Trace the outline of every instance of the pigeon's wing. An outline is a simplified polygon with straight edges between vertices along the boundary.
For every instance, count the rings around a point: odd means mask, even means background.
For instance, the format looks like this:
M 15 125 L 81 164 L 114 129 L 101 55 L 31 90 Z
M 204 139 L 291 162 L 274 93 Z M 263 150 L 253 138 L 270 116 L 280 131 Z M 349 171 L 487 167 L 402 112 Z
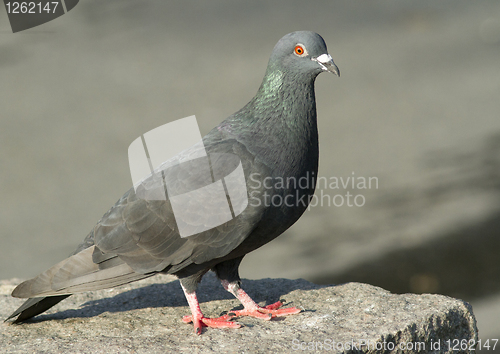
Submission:
M 192 263 L 200 264 L 227 255 L 247 237 L 261 218 L 265 210 L 264 203 L 249 203 L 248 197 L 250 188 L 263 185 L 251 181 L 268 175 L 268 169 L 246 149 L 244 145 L 235 140 L 224 140 L 205 146 L 208 156 L 184 161 L 183 157 L 192 155 L 193 151 L 184 152 L 173 166 L 162 166 L 157 174 L 161 183 L 155 181 L 153 176 L 145 180 L 136 190 L 132 189 L 124 195 L 94 228 L 96 250 L 94 252 L 94 262 L 110 256 L 116 255 L 135 271 L 144 274 L 157 271 L 175 272 Z M 163 192 L 166 200 L 151 200 L 148 196 L 160 197 Z
M 219 142 L 207 147 L 208 160 L 191 159 L 193 150 L 177 155 L 176 163 L 161 167 L 138 186 L 137 191 L 132 188 L 105 214 L 79 248 L 79 252 L 57 264 L 35 278 L 22 283 L 11 294 L 16 297 L 29 297 L 54 296 L 113 287 L 150 276 L 159 271 L 173 273 L 193 263 L 200 264 L 226 255 L 239 245 L 251 232 L 264 213 L 265 207 L 263 203 L 248 203 L 247 186 L 251 177 L 255 184 L 256 179 L 266 175 L 267 168 L 255 159 L 242 144 L 234 140 Z M 239 175 L 234 171 L 242 171 L 243 184 L 235 182 Z

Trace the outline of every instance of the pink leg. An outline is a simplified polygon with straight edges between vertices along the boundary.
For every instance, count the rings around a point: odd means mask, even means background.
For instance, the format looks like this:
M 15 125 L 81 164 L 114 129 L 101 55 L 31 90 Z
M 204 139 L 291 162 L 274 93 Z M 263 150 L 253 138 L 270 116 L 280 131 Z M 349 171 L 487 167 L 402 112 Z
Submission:
M 214 328 L 239 328 L 242 326 L 235 322 L 228 321 L 235 316 L 224 315 L 218 318 L 208 318 L 204 317 L 201 311 L 197 297 L 195 292 L 189 294 L 184 287 L 182 287 L 191 310 L 192 316 L 183 316 L 183 322 L 188 323 L 193 322 L 194 326 L 195 333 L 199 335 L 202 331 L 202 327 L 206 326 Z
M 295 307 L 283 309 L 279 309 L 282 305 L 281 301 L 268 305 L 264 307 L 260 307 L 248 294 L 235 283 L 230 283 L 224 280 L 221 282 L 224 288 L 238 298 L 244 307 L 244 309 L 229 312 L 226 316 L 235 315 L 232 317 L 245 316 L 249 316 L 265 320 L 269 320 L 274 317 L 281 316 L 285 316 L 301 312 L 301 310 Z

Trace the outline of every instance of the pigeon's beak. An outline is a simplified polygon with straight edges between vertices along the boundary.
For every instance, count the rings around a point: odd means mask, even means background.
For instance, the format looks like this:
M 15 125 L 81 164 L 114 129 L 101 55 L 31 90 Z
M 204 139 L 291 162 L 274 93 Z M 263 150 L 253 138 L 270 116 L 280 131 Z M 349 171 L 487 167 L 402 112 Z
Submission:
M 318 63 L 321 67 L 323 70 L 328 71 L 340 77 L 340 71 L 338 67 L 335 64 L 330 54 L 323 54 L 315 58 L 312 58 L 312 60 L 318 62 Z

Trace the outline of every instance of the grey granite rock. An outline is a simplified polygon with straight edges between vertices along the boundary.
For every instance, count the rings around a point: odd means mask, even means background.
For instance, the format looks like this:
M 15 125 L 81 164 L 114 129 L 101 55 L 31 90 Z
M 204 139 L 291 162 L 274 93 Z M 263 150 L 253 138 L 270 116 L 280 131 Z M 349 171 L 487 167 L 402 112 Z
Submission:
M 243 317 L 237 321 L 245 325 L 239 329 L 205 329 L 201 336 L 194 335 L 192 326 L 181 322 L 182 315 L 190 314 L 180 286 L 171 276 L 158 275 L 154 277 L 114 289 L 77 294 L 65 300 L 43 315 L 21 325 L 2 324 L 0 332 L 0 348 L 7 353 L 165 353 L 174 351 L 180 353 L 280 353 L 321 351 L 341 353 L 450 353 L 447 340 L 452 346 L 458 342 L 463 345 L 477 339 L 476 322 L 470 306 L 463 301 L 440 295 L 392 294 L 378 287 L 357 283 L 329 286 L 319 286 L 304 280 L 272 279 L 244 280 L 243 287 L 261 304 L 274 302 L 280 299 L 286 300 L 285 306 L 297 306 L 304 310 L 298 315 L 266 321 Z M 240 303 L 225 292 L 213 275 L 208 274 L 198 289 L 202 309 L 207 316 L 218 316 L 222 311 L 236 308 Z M 10 297 L 10 293 L 19 280 L 0 281 L 0 317 L 5 318 L 23 301 Z M 412 350 L 400 348 L 409 346 L 417 347 Z M 453 353 L 465 353 L 469 350 L 460 350 Z

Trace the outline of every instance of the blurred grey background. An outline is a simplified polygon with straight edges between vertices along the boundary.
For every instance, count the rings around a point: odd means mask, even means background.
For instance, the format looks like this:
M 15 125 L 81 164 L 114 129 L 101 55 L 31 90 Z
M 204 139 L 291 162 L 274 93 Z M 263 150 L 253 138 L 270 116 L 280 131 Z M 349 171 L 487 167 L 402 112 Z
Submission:
M 326 195 L 364 195 L 364 207 L 313 206 L 286 234 L 246 257 L 241 268 L 243 278 L 302 277 L 318 283 L 367 282 L 395 292 L 426 292 L 446 294 L 471 302 L 479 322 L 480 338 L 500 338 L 500 4 L 499 0 L 326 1 L 171 1 L 89 0 L 80 2 L 70 13 L 41 26 L 12 35 L 5 11 L 0 9 L 0 221 L 0 278 L 30 278 L 67 256 L 115 201 L 131 186 L 127 155 L 128 146 L 139 135 L 165 123 L 195 114 L 203 134 L 252 98 L 261 82 L 272 47 L 284 34 L 296 30 L 312 30 L 322 34 L 343 77 L 324 74 L 318 78 L 316 87 L 320 136 L 320 176 L 378 178 L 378 189 L 322 189 Z

